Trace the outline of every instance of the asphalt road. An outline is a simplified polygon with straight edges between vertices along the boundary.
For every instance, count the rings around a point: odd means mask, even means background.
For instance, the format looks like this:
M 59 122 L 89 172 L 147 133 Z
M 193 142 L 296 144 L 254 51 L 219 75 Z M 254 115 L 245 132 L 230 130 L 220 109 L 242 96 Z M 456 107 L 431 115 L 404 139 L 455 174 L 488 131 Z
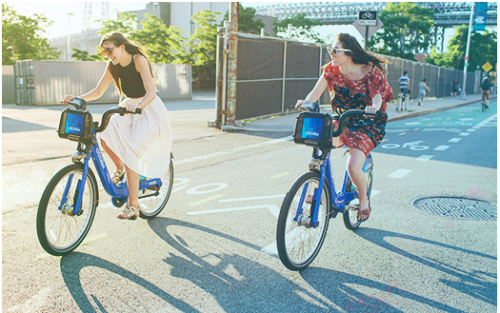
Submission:
M 2 266 L 3 312 L 12 312 L 358 312 L 495 312 L 497 308 L 497 267 L 496 220 L 451 219 L 422 212 L 411 204 L 414 199 L 432 195 L 472 196 L 496 203 L 496 167 L 456 161 L 437 156 L 452 149 L 449 139 L 457 137 L 450 131 L 431 132 L 437 141 L 432 141 L 426 131 L 389 132 L 385 144 L 424 141 L 415 146 L 429 146 L 427 150 L 406 156 L 407 150 L 377 148 L 373 153 L 375 167 L 371 218 L 355 232 L 348 231 L 340 218 L 332 219 L 324 247 L 309 268 L 299 273 L 287 270 L 275 254 L 275 235 L 277 216 L 284 195 L 298 176 L 306 171 L 312 149 L 291 143 L 289 135 L 269 139 L 270 134 L 224 133 L 188 122 L 193 119 L 208 120 L 214 113 L 208 109 L 171 111 L 179 135 L 174 143 L 175 187 L 165 210 L 154 220 L 123 221 L 115 218 L 118 212 L 100 186 L 100 204 L 88 240 L 73 253 L 64 257 L 54 257 L 45 253 L 37 241 L 35 229 L 37 202 L 48 180 L 61 167 L 69 163 L 67 156 L 74 150 L 74 144 L 51 137 L 52 129 L 3 133 Z M 49 127 L 60 111 L 34 107 L 30 114 L 4 108 L 3 116 L 23 122 Z M 336 181 L 342 179 L 345 168 L 344 148 L 331 152 Z M 468 136 L 485 135 L 488 128 L 484 125 Z M 470 146 L 456 143 L 462 153 L 468 153 Z M 489 142 L 477 140 L 480 149 L 488 149 Z M 432 151 L 433 157 L 423 161 L 419 157 Z M 447 150 L 434 150 L 439 145 L 450 145 Z M 391 123 L 389 129 L 404 128 Z M 479 119 L 470 126 L 478 126 L 483 120 Z M 425 118 L 438 118 L 438 113 Z

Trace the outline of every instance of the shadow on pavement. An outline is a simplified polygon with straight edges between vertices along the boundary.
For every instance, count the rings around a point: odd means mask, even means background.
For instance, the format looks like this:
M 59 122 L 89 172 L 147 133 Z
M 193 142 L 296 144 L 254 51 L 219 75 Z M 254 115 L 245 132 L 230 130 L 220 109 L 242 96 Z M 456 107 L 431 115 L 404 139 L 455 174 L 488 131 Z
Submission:
M 361 228 L 356 230 L 356 234 L 368 241 L 369 241 L 392 252 L 400 255 L 458 278 L 458 281 L 452 281 L 440 279 L 441 282 L 465 294 L 492 305 L 497 305 L 497 283 L 496 285 L 497 274 L 480 271 L 476 271 L 468 272 L 464 270 L 427 257 L 421 257 L 403 250 L 387 242 L 389 238 L 397 238 L 405 240 L 409 240 L 439 247 L 443 249 L 448 249 L 490 260 L 496 264 L 497 258 L 494 256 L 434 241 L 394 232 L 368 228 Z M 489 282 L 485 281 L 484 277 L 494 279 L 496 282 Z
M 37 124 L 33 123 L 25 122 L 5 117 L 2 117 L 2 132 L 7 133 L 16 132 L 33 131 L 44 130 L 48 130 L 52 129 L 55 130 L 55 128 L 52 128 Z
M 103 269 L 116 274 L 131 281 L 149 291 L 153 294 L 164 300 L 183 312 L 199 312 L 186 303 L 173 297 L 148 281 L 127 270 L 108 261 L 85 253 L 74 252 L 62 258 L 60 263 L 62 276 L 70 293 L 82 312 L 97 312 L 91 304 L 83 287 L 80 277 L 85 276 L 80 272 L 87 267 L 94 267 Z M 106 312 L 102 303 L 98 301 L 94 295 L 90 295 L 94 300 L 101 312 Z M 113 310 L 118 308 L 111 308 L 107 311 Z M 122 301 L 126 302 L 125 297 Z M 101 289 L 106 286 L 100 286 Z M 110 285 L 115 288 L 112 283 Z
M 176 226 L 185 227 L 205 233 L 207 241 L 220 242 L 220 239 L 225 239 L 255 250 L 260 253 L 260 247 L 232 236 L 195 224 L 167 218 L 156 218 L 148 222 L 150 227 L 168 244 L 182 253 L 183 257 L 178 256 L 171 253 L 163 261 L 173 267 L 170 274 L 173 276 L 188 280 L 193 284 L 209 293 L 214 297 L 225 312 L 288 312 L 292 306 L 294 312 L 330 312 L 334 309 L 327 303 L 268 267 L 237 254 L 220 253 L 208 253 L 201 256 L 190 250 L 182 237 L 168 231 L 169 227 Z M 237 278 L 226 273 L 229 271 L 237 274 Z M 200 242 L 205 238 L 200 237 Z
M 299 312 L 338 312 L 337 306 L 347 311 L 366 312 L 402 312 L 387 300 L 370 297 L 351 288 L 348 284 L 358 284 L 377 289 L 387 294 L 395 295 L 436 308 L 449 312 L 463 312 L 446 305 L 406 291 L 393 286 L 356 276 L 328 269 L 314 268 L 308 268 L 299 273 L 305 281 L 324 297 L 335 304 L 334 306 L 308 291 L 269 267 L 236 254 L 220 253 L 214 254 L 210 253 L 200 256 L 188 248 L 190 246 L 179 236 L 168 231 L 169 227 L 176 226 L 185 227 L 200 231 L 209 236 L 205 239 L 219 244 L 221 237 L 257 251 L 262 248 L 250 243 L 223 233 L 195 224 L 167 218 L 157 218 L 148 222 L 150 227 L 168 244 L 182 253 L 184 258 L 171 253 L 164 261 L 173 267 L 171 275 L 185 279 L 212 294 L 222 308 L 227 312 L 238 312 L 242 311 L 257 312 L 286 312 L 290 311 Z M 236 279 L 227 273 L 227 268 L 234 268 L 241 278 Z M 204 237 L 198 237 L 201 242 Z M 218 260 L 215 266 L 213 260 Z

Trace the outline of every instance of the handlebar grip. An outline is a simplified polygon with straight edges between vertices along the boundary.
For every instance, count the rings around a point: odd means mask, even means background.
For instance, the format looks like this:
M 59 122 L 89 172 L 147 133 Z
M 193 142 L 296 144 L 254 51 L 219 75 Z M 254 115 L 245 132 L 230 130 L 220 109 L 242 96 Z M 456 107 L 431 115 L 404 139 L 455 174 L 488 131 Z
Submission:
M 135 111 L 136 114 L 142 114 L 142 109 L 140 108 L 136 108 Z

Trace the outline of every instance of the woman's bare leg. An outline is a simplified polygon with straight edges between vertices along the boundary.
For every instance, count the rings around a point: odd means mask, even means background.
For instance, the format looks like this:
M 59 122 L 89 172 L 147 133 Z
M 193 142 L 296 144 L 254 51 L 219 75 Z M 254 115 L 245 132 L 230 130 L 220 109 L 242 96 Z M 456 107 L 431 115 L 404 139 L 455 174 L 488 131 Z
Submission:
M 139 183 L 140 175 L 129 168 L 125 165 L 126 171 L 128 188 L 129 192 L 129 206 L 132 206 L 138 209 L 138 203 Z
M 101 144 L 103 148 L 110 157 L 114 164 L 115 164 L 116 168 L 122 170 L 124 166 L 124 164 L 120 158 L 108 147 L 105 141 L 101 139 Z
M 359 211 L 363 211 L 369 208 L 369 204 L 367 193 L 367 183 L 365 174 L 362 169 L 365 161 L 366 157 L 363 151 L 354 148 L 350 148 L 350 158 L 348 166 L 348 172 L 355 187 L 358 193 L 360 205 Z

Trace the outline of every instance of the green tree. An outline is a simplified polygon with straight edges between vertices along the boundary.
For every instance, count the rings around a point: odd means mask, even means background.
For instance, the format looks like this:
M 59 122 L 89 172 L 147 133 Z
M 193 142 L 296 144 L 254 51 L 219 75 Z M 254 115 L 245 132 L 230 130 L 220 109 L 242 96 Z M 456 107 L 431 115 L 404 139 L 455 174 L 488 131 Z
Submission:
M 253 8 L 245 8 L 239 3 L 238 20 L 238 32 L 247 33 L 260 34 L 260 29 L 265 27 L 265 25 L 261 19 L 254 20 L 256 10 Z M 229 13 L 227 10 L 223 19 L 219 26 L 223 26 L 224 21 L 229 21 Z
M 273 22 L 273 30 L 279 38 L 284 36 L 279 34 L 288 33 L 288 24 L 292 24 L 292 38 L 304 40 L 308 40 L 313 41 L 319 43 L 324 43 L 323 39 L 321 39 L 319 33 L 313 30 L 313 27 L 324 25 L 319 21 L 314 21 L 307 18 L 305 13 L 301 13 L 290 18 L 286 18 L 279 22 L 275 20 Z
M 51 60 L 58 59 L 62 52 L 57 51 L 55 48 L 50 47 L 48 40 L 43 37 L 44 32 L 44 27 L 48 26 L 52 24 L 45 16 L 36 14 L 32 17 L 26 17 L 18 13 L 5 3 L 2 3 L 2 65 L 12 65 L 14 61 L 19 60 L 31 59 L 40 60 Z
M 113 31 L 118 31 L 127 36 L 136 30 L 137 19 L 137 15 L 135 13 L 119 12 L 116 14 L 118 15 L 116 20 L 110 20 L 102 21 L 104 20 L 99 20 L 103 25 L 101 29 L 97 34 L 104 35 Z
M 427 51 L 429 45 L 428 36 L 434 24 L 434 14 L 432 10 L 415 4 L 410 2 L 400 2 L 397 4 L 389 2 L 386 8 L 379 13 L 379 19 L 383 22 L 384 26 L 368 41 L 367 46 L 374 52 L 382 54 L 412 60 L 416 60 L 413 55 L 420 51 Z
M 138 43 L 145 49 L 150 59 L 153 63 L 172 63 L 183 55 L 183 42 L 187 39 L 182 36 L 183 31 L 179 28 L 174 26 L 167 27 L 164 23 L 162 19 L 150 14 L 145 14 L 147 20 L 141 22 L 143 30 L 136 30 L 130 33 L 128 37 L 129 39 Z
M 433 51 L 425 60 L 426 63 L 454 69 L 463 69 L 464 67 L 468 33 L 468 25 L 463 25 L 458 27 L 453 37 L 448 44 L 446 53 L 436 53 L 435 48 Z M 473 71 L 477 69 L 477 65 L 481 68 L 487 61 L 494 66 L 497 62 L 497 33 L 486 31 L 482 34 L 477 32 L 472 33 L 469 54 L 469 63 L 468 70 Z
M 193 65 L 193 76 L 199 80 L 205 80 L 214 75 L 215 75 L 216 61 L 217 37 L 217 19 L 220 13 L 207 10 L 203 10 L 194 14 L 192 18 L 197 26 L 191 35 L 184 54 L 176 61 L 173 63 L 184 64 L 189 64 Z
M 73 49 L 73 53 L 71 56 L 73 60 L 80 61 L 103 61 L 107 60 L 99 53 L 100 54 L 94 54 L 90 55 L 87 51 L 83 51 L 75 48 Z

